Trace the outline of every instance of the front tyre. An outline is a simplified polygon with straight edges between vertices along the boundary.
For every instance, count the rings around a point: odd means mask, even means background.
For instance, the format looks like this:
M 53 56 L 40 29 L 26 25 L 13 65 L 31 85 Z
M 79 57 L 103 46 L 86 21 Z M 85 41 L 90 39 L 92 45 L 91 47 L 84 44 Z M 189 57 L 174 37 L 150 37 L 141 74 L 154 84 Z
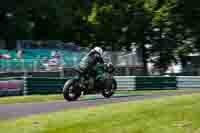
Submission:
M 73 80 L 68 80 L 65 84 L 63 88 L 63 95 L 65 100 L 70 101 L 76 101 L 81 95 L 81 90 L 79 86 L 77 81 L 72 79 Z
M 112 79 L 110 83 L 109 79 L 108 81 L 105 81 L 106 87 L 107 88 L 103 89 L 102 94 L 105 98 L 109 98 L 114 94 L 116 89 L 117 89 L 117 83 L 115 79 Z

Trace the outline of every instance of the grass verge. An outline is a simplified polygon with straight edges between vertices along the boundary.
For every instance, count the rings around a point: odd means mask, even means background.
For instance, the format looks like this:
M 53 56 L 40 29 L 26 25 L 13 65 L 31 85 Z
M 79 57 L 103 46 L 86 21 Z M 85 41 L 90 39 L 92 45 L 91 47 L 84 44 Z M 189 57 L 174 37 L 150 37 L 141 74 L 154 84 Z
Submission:
M 158 99 L 133 102 L 119 103 L 106 105 L 95 107 L 84 108 L 79 110 L 72 110 L 64 111 L 32 116 L 15 120 L 3 121 L 0 122 L 0 132 L 5 133 L 9 132 L 10 133 L 71 133 L 114 133 L 161 133 L 199 133 L 200 127 L 200 116 L 199 118 L 200 110 L 200 94 L 194 94 L 190 95 L 169 97 L 166 97 Z
M 18 96 L 2 97 L 0 99 L 0 104 L 10 104 L 19 103 L 23 103 L 38 102 L 44 102 L 56 100 L 63 100 L 63 99 L 62 95 L 33 95 L 29 96 Z
M 59 94 L 57 95 L 39 95 L 23 96 L 19 96 L 5 97 L 1 97 L 0 100 L 0 104 L 7 104 L 22 103 L 39 102 L 45 102 L 57 100 L 62 100 L 64 99 L 62 95 L 63 94 Z M 165 92 L 186 92 L 195 91 L 193 90 L 146 90 L 144 91 L 117 91 L 116 94 L 120 94 L 124 95 L 129 94 L 149 94 Z M 95 98 L 95 96 L 85 95 L 87 96 L 81 96 L 81 99 L 86 99 Z M 197 89 L 196 91 L 198 91 Z

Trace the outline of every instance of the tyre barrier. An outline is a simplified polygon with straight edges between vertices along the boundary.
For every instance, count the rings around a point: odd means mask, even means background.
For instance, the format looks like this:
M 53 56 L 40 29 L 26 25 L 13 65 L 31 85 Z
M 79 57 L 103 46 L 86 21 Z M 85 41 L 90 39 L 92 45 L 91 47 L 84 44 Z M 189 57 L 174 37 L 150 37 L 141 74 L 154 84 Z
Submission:
M 12 78 L 8 79 L 7 79 L 3 78 L 5 79 L 0 79 L 0 96 L 14 96 L 23 95 L 23 93 L 24 81 L 16 78 L 10 79 Z

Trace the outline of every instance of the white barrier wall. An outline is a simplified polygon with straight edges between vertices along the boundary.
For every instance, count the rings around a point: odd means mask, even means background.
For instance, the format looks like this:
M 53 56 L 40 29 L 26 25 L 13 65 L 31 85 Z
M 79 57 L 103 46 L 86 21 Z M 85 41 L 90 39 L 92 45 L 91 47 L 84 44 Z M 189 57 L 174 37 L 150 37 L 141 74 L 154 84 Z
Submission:
M 115 76 L 115 78 L 117 82 L 117 87 L 118 89 L 116 90 L 134 90 L 136 88 L 135 85 L 135 76 Z
M 200 89 L 200 76 L 177 76 L 177 80 L 176 78 L 177 82 L 177 85 L 178 89 Z

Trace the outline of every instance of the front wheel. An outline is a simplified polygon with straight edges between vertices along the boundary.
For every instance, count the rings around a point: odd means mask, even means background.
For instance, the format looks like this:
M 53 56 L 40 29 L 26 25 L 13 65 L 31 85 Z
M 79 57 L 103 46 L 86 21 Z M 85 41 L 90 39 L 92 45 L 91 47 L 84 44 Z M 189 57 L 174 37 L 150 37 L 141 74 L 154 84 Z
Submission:
M 79 86 L 77 81 L 72 79 L 73 80 L 68 80 L 65 84 L 63 90 L 63 95 L 65 99 L 65 100 L 70 101 L 76 101 L 81 95 L 81 90 Z
M 115 79 L 112 79 L 111 82 L 109 80 L 105 82 L 106 86 L 106 87 L 107 88 L 103 89 L 102 94 L 105 98 L 109 98 L 114 94 L 116 89 L 117 89 L 117 83 Z

